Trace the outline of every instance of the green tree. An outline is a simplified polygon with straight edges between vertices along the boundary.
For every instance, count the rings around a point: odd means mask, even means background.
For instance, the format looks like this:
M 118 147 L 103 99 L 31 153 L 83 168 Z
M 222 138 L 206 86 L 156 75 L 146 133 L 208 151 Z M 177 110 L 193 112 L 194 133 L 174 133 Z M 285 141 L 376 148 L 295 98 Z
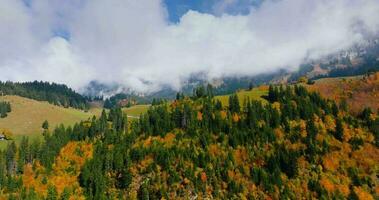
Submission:
M 49 124 L 47 120 L 45 120 L 42 125 L 42 128 L 45 130 L 49 129 Z
M 51 185 L 48 186 L 48 187 L 46 200 L 57 200 L 58 198 L 58 194 L 56 189 L 55 186 Z

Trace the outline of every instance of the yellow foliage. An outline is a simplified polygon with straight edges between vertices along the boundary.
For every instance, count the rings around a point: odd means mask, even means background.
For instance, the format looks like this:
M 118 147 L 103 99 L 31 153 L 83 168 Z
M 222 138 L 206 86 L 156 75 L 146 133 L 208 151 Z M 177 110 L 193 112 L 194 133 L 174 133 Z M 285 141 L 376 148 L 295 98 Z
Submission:
M 274 102 L 272 105 L 272 107 L 276 109 L 280 112 L 280 103 L 278 102 Z
M 307 83 L 308 79 L 307 77 L 303 76 L 298 79 L 298 83 Z
M 326 125 L 326 129 L 330 131 L 335 131 L 336 124 L 334 119 L 331 115 L 327 115 L 326 117 L 325 115 L 324 124 Z
M 242 165 L 246 164 L 246 163 L 248 159 L 248 154 L 245 148 L 239 148 L 235 150 L 234 151 L 234 158 L 236 162 L 238 165 Z
M 219 157 L 221 154 L 222 153 L 221 150 L 217 144 L 211 144 L 210 146 L 209 144 L 208 150 L 209 154 L 213 157 Z
M 300 133 L 303 138 L 305 138 L 307 135 L 306 126 L 306 122 L 304 120 L 300 120 L 299 124 L 300 128 Z
M 13 133 L 8 129 L 2 128 L 4 129 L 0 129 L 0 134 L 4 135 L 7 140 L 11 140 L 13 136 Z

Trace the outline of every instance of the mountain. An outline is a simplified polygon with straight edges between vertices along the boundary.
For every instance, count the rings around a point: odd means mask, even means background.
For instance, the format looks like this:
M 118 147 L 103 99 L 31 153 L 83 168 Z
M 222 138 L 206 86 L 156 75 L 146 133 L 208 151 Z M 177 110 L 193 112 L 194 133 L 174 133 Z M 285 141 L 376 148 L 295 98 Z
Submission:
M 346 50 L 342 50 L 337 53 L 323 57 L 319 59 L 307 59 L 299 66 L 297 71 L 289 71 L 284 68 L 282 70 L 272 73 L 261 74 L 253 76 L 225 77 L 211 80 L 207 80 L 206 74 L 202 73 L 193 74 L 188 80 L 182 83 L 181 92 L 187 95 L 192 94 L 193 90 L 199 85 L 213 84 L 215 94 L 221 95 L 231 93 L 242 88 L 250 88 L 257 85 L 266 84 L 275 84 L 296 82 L 299 78 L 304 77 L 314 80 L 321 78 L 346 76 L 363 75 L 370 71 L 375 71 L 379 70 L 379 39 L 372 37 Z M 169 87 L 164 87 L 158 91 L 147 93 L 138 93 L 127 87 L 117 84 L 102 84 L 93 80 L 84 90 L 84 94 L 88 96 L 101 96 L 105 98 L 109 98 L 117 94 L 127 94 L 129 98 L 139 98 L 143 102 L 150 102 L 154 99 L 166 98 L 167 99 L 175 99 L 177 91 Z

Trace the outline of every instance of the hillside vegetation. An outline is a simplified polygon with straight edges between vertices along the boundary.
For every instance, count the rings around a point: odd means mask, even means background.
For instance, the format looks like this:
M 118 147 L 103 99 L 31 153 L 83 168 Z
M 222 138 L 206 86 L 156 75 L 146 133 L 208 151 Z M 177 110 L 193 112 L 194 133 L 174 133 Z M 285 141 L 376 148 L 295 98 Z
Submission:
M 66 86 L 67 85 L 45 82 L 40 82 L 36 81 L 32 82 L 25 82 L 21 83 L 15 82 L 0 82 L 0 96 L 7 95 L 15 95 L 37 100 L 40 101 L 46 101 L 52 104 L 65 107 L 71 107 L 79 109 L 88 109 L 89 107 L 87 99 L 82 96 Z
M 12 142 L 0 155 L 0 197 L 18 199 L 85 199 L 213 199 L 358 199 L 367 200 L 379 198 L 379 156 L 379 122 L 378 113 L 366 109 L 357 117 L 350 115 L 348 111 L 331 100 L 323 99 L 319 94 L 307 91 L 304 87 L 294 86 L 269 87 L 266 104 L 255 100 L 250 100 L 241 105 L 237 95 L 232 95 L 227 106 L 223 106 L 221 102 L 206 94 L 213 94 L 208 92 L 190 97 L 180 96 L 176 101 L 153 106 L 137 120 L 130 122 L 120 108 L 113 109 L 108 113 L 103 111 L 100 117 L 77 124 L 69 128 L 60 127 L 52 132 L 45 132 L 43 143 L 30 142 L 25 138 L 18 147 Z
M 340 102 L 347 105 L 350 111 L 356 114 L 364 108 L 369 107 L 376 112 L 379 108 L 379 72 L 373 74 L 361 76 L 348 77 L 340 78 L 326 78 L 320 79 L 315 81 L 315 84 L 306 86 L 310 90 L 319 92 L 323 97 Z

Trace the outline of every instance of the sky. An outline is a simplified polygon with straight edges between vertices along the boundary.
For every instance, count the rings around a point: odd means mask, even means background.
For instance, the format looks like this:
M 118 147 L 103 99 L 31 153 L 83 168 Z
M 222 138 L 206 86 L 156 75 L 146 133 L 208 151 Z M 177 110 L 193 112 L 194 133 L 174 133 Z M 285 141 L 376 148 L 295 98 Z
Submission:
M 379 1 L 374 0 L 198 0 L 35 0 L 0 0 L 0 80 L 23 81 L 41 80 L 66 84 L 79 92 L 90 82 L 95 80 L 105 84 L 117 83 L 138 92 L 151 92 L 167 86 L 178 90 L 192 74 L 203 73 L 209 79 L 231 76 L 242 76 L 273 72 L 280 69 L 295 70 L 306 59 L 316 59 L 345 49 L 362 40 L 366 34 L 377 34 L 379 30 Z

